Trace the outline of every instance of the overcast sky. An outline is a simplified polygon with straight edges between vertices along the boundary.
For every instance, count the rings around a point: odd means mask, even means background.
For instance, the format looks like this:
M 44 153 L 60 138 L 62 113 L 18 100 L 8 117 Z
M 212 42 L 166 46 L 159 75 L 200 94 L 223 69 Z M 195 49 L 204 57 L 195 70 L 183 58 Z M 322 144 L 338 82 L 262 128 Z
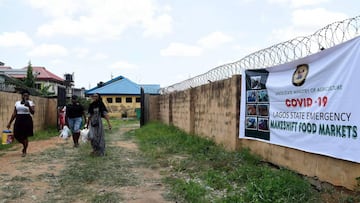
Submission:
M 0 0 L 0 61 L 15 69 L 24 68 L 30 60 L 33 66 L 41 66 L 61 77 L 67 73 L 74 73 L 75 87 L 88 89 L 95 86 L 100 80 L 104 82 L 121 75 L 139 84 L 158 84 L 163 88 L 206 72 L 220 65 L 236 61 L 253 52 L 296 37 L 311 34 L 331 23 L 360 15 L 360 0 L 194 0 Z

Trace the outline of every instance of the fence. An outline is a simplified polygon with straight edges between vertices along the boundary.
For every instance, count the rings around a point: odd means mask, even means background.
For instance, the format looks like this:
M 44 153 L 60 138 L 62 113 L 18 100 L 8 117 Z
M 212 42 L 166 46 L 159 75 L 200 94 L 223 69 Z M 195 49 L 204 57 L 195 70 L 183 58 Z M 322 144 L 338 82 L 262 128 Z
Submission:
M 293 61 L 331 47 L 356 37 L 359 33 L 360 16 L 342 21 L 333 23 L 306 37 L 299 37 L 253 53 L 233 63 L 226 64 L 213 69 L 201 75 L 161 89 L 161 95 L 155 96 L 150 96 L 148 112 L 150 120 L 158 120 L 164 123 L 176 126 L 187 132 L 212 139 L 219 144 L 230 150 L 237 150 L 244 147 L 249 148 L 252 152 L 261 156 L 264 160 L 280 166 L 286 167 L 309 177 L 315 177 L 322 181 L 328 182 L 334 185 L 341 186 L 354 190 L 358 183 L 356 179 L 360 177 L 360 164 L 311 153 L 254 140 L 239 139 L 239 121 L 241 90 L 241 79 L 240 75 L 244 69 L 256 69 L 269 67 Z
M 354 190 L 357 183 L 356 178 L 360 177 L 360 164 L 320 155 L 258 141 L 245 139 L 239 139 L 239 119 L 241 92 L 241 75 L 234 75 L 232 78 L 214 82 L 182 91 L 178 91 L 156 96 L 154 95 L 150 96 L 148 111 L 150 120 L 157 120 L 167 124 L 176 126 L 184 131 L 214 140 L 217 144 L 222 145 L 229 150 L 237 150 L 243 148 L 248 148 L 254 153 L 261 156 L 263 160 L 274 164 L 288 168 L 306 176 L 318 178 L 321 181 L 328 182 L 334 185 L 341 186 Z
M 242 70 L 247 69 L 252 69 L 265 68 L 285 63 L 314 54 L 320 51 L 331 47 L 351 39 L 359 35 L 360 21 L 360 16 L 356 16 L 356 17 L 333 23 L 326 26 L 317 31 L 313 34 L 308 36 L 295 38 L 282 43 L 276 44 L 272 46 L 253 53 L 235 62 L 222 65 L 211 70 L 203 74 L 175 84 L 161 89 L 160 93 L 164 94 L 175 91 L 179 91 L 198 86 L 212 82 L 229 78 L 236 74 L 241 74 Z
M 49 126 L 56 127 L 57 123 L 57 99 L 46 98 L 31 96 L 30 100 L 34 101 L 36 107 L 34 117 L 33 115 L 34 129 L 35 131 L 44 129 Z M 0 112 L 0 125 L 1 129 L 6 129 L 6 126 L 10 119 L 14 109 L 15 102 L 21 99 L 21 95 L 17 93 L 0 92 L 0 101 L 1 105 Z

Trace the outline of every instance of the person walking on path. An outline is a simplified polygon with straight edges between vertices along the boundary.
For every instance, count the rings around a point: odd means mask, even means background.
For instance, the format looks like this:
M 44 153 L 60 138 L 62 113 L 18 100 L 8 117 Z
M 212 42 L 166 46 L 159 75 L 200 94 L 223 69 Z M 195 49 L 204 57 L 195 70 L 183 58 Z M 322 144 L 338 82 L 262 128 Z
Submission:
M 91 127 L 89 129 L 89 137 L 91 141 L 91 145 L 93 150 L 90 155 L 97 156 L 104 156 L 105 154 L 105 132 L 103 127 L 102 118 L 105 118 L 107 122 L 108 126 L 108 127 L 111 131 L 111 125 L 109 119 L 108 112 L 104 104 L 100 95 L 96 93 L 92 95 L 93 102 L 89 105 L 88 114 L 89 112 L 89 117 L 87 121 L 87 127 Z
M 65 117 L 66 117 L 65 121 L 72 133 L 74 147 L 78 147 L 79 145 L 80 130 L 82 125 L 82 122 L 86 123 L 86 117 L 84 109 L 84 107 L 79 103 L 77 95 L 73 95 L 71 99 L 71 104 L 66 105 L 66 110 Z
M 22 154 L 23 157 L 25 157 L 27 152 L 28 144 L 28 137 L 30 137 L 34 135 L 33 130 L 33 121 L 32 116 L 35 112 L 35 106 L 34 102 L 29 99 L 30 94 L 28 90 L 24 90 L 21 92 L 22 98 L 20 101 L 16 101 L 14 110 L 12 114 L 11 118 L 7 125 L 7 128 L 10 129 L 12 123 L 15 118 L 15 121 L 13 129 L 13 134 L 16 140 L 23 145 Z

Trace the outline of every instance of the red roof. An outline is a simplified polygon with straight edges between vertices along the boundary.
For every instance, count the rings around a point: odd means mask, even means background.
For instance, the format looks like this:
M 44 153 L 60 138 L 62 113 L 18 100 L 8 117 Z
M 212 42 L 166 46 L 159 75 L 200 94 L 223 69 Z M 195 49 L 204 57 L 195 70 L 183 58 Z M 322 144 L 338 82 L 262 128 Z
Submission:
M 46 81 L 50 80 L 51 81 L 64 82 L 64 79 L 54 74 L 47 70 L 46 69 L 45 67 L 35 67 L 33 66 L 32 68 L 34 73 L 35 72 L 38 73 L 36 77 L 36 80 L 41 80 Z M 27 76 L 25 75 L 14 75 L 11 77 L 20 78 L 18 79 L 24 78 Z M 23 68 L 23 69 L 27 70 L 27 67 Z
M 9 66 L 0 66 L 0 70 L 3 69 L 4 70 L 5 69 L 6 70 L 13 69 Z

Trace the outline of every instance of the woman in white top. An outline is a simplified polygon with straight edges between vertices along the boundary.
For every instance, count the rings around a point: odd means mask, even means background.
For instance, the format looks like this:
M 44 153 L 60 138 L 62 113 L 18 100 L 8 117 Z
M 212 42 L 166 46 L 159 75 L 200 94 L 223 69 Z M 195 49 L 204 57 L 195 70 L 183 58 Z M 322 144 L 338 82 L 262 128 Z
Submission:
M 35 112 L 35 103 L 30 100 L 29 99 L 29 91 L 25 90 L 21 92 L 22 98 L 22 100 L 15 103 L 15 107 L 10 120 L 7 126 L 8 130 L 9 129 L 13 120 L 15 119 L 14 128 L 13 132 L 15 139 L 23 145 L 22 154 L 23 157 L 26 156 L 27 149 L 28 145 L 28 137 L 33 136 L 33 123 L 32 116 Z

